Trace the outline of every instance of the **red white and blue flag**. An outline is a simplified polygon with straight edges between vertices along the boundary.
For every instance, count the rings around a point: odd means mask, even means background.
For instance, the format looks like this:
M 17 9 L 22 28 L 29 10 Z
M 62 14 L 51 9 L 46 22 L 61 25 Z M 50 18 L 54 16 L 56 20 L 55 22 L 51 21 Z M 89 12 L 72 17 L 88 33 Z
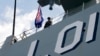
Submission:
M 42 25 L 44 18 L 43 20 L 41 8 L 39 5 L 38 10 L 35 20 L 35 26 L 36 28 L 40 28 Z

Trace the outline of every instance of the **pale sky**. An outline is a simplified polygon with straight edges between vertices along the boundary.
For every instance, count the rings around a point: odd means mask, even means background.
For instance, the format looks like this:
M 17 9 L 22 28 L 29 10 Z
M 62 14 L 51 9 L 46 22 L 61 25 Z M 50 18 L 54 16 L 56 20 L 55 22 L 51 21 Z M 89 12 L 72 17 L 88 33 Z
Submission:
M 17 9 L 16 18 L 16 22 L 15 35 L 17 35 L 21 33 L 25 30 L 30 30 L 28 29 L 34 28 L 34 22 L 36 15 L 37 11 L 39 4 L 38 6 L 37 0 L 17 0 Z M 6 39 L 6 37 L 11 35 L 12 33 L 13 15 L 14 1 L 15 0 L 0 0 L 0 43 Z M 53 10 L 51 11 L 49 10 L 49 6 L 46 6 L 41 8 L 42 10 L 43 16 L 45 21 L 47 20 L 45 19 L 49 16 L 53 18 L 63 13 L 64 13 L 64 11 L 62 7 L 63 6 L 54 5 Z

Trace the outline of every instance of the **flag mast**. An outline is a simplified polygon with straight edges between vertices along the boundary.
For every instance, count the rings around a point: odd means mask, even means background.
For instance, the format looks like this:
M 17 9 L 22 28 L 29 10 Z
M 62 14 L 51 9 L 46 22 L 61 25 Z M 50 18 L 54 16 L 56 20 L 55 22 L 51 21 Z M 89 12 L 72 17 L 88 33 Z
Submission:
M 15 32 L 15 24 L 16 12 L 16 0 L 14 0 L 14 12 L 13 19 L 13 23 L 12 34 L 12 40 L 14 38 Z M 11 42 L 12 42 L 12 41 L 11 40 Z

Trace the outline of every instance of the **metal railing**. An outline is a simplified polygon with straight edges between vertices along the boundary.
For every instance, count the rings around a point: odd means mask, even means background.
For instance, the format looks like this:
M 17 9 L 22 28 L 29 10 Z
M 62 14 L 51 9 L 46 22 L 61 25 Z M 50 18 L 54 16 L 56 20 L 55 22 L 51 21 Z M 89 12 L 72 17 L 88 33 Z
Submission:
M 17 41 L 20 41 L 34 34 L 43 30 L 45 28 L 41 27 L 40 29 L 32 28 L 21 33 L 17 35 L 16 34 Z M 57 24 L 55 23 L 61 22 L 65 13 L 63 13 L 57 16 L 52 19 L 52 25 Z M 5 41 L 1 41 L 3 42 L 0 42 L 0 47 L 2 47 L 2 46 Z M 43 26 L 44 26 L 44 25 L 43 24 Z

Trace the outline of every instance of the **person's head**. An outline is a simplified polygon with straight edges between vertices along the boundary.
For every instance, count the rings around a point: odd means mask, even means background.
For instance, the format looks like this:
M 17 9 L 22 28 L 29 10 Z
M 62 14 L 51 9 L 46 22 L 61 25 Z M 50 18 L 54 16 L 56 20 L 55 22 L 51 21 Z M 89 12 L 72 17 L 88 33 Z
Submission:
M 52 19 L 50 17 L 46 18 L 48 19 L 48 21 Z

